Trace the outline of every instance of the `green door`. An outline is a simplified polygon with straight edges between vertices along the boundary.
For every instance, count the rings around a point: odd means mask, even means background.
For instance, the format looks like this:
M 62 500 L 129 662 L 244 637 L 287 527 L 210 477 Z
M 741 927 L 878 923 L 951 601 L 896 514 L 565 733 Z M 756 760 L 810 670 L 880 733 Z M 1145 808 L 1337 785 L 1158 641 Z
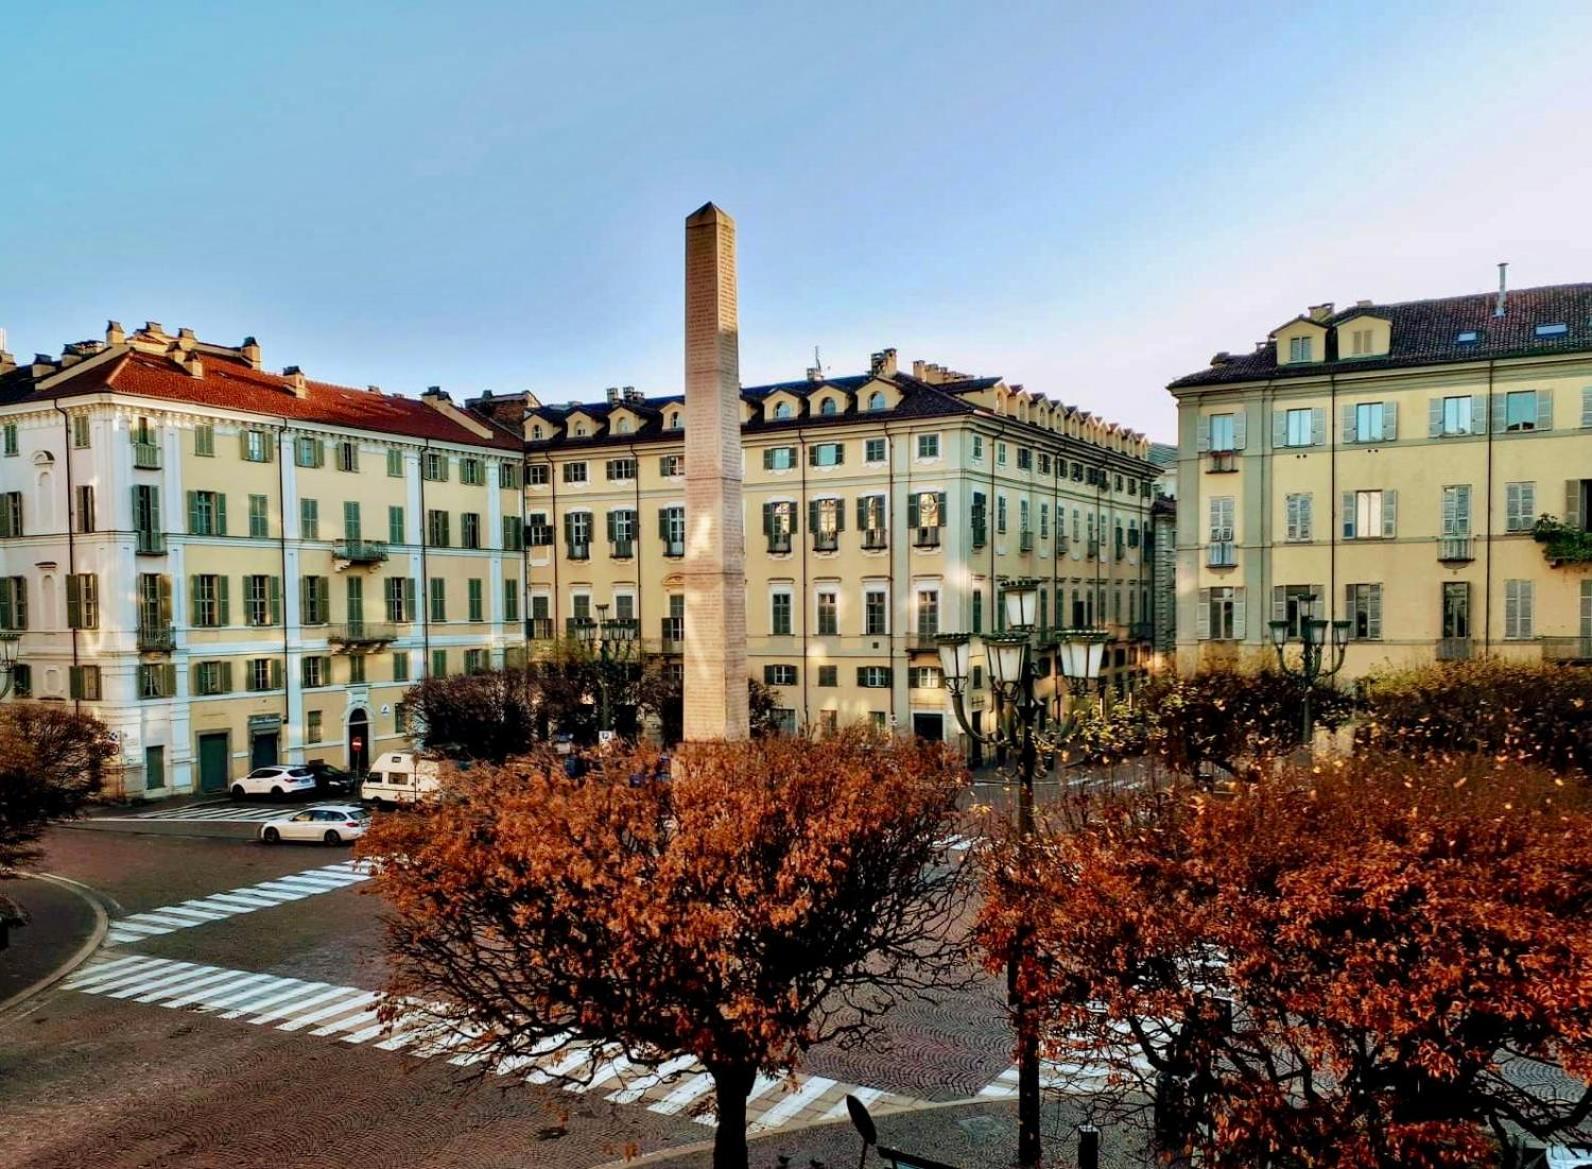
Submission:
M 229 735 L 225 732 L 199 735 L 198 743 L 200 791 L 205 792 L 218 792 L 226 790 L 229 784 Z
M 145 749 L 145 790 L 156 790 L 165 788 L 164 746 L 152 746 Z

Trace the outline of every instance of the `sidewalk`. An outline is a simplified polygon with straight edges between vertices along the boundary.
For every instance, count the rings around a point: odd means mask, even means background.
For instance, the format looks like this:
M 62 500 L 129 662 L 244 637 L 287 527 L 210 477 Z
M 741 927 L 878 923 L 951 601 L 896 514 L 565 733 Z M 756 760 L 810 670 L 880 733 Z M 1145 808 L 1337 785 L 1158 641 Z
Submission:
M 0 892 L 20 905 L 30 917 L 29 924 L 11 929 L 9 948 L 0 951 L 0 1007 L 6 1006 L 12 998 L 62 970 L 95 935 L 101 919 L 86 895 L 45 879 L 19 878 L 0 882 Z

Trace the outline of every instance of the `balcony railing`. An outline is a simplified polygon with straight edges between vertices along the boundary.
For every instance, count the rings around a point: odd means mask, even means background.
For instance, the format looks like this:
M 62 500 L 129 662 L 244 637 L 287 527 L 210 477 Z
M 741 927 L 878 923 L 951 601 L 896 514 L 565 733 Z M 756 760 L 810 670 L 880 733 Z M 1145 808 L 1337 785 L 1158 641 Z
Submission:
M 137 632 L 137 647 L 140 652 L 171 652 L 175 650 L 175 634 L 174 627 L 169 625 L 139 625 Z
M 553 639 L 555 626 L 552 617 L 533 617 L 526 620 L 526 636 L 532 640 L 549 641 Z
M 1540 639 L 1543 660 L 1554 662 L 1592 662 L 1592 636 L 1584 637 L 1545 637 Z
M 792 549 L 792 538 L 789 532 L 774 532 L 769 534 L 767 548 L 770 553 L 789 553 Z
M 938 548 L 941 542 L 940 531 L 939 527 L 920 527 L 914 530 L 914 547 L 921 548 Z
M 869 528 L 862 531 L 862 545 L 865 550 L 884 550 L 888 544 L 887 530 L 881 528 Z
M 1213 473 L 1222 473 L 1233 472 L 1237 470 L 1237 456 L 1235 452 L 1230 451 L 1210 451 L 1210 464 L 1208 470 Z
M 146 555 L 164 555 L 167 550 L 163 532 L 139 529 L 135 531 L 135 550 L 137 554 Z
M 1019 551 L 1024 553 L 1033 551 L 1034 541 L 1033 533 L 1030 531 L 1022 531 L 1019 535 Z
M 666 539 L 664 542 L 664 550 L 663 555 L 668 558 L 683 558 L 685 554 L 685 544 L 683 539 L 678 540 Z
M 1473 643 L 1471 638 L 1465 637 L 1446 637 L 1439 639 L 1436 648 L 1436 660 L 1441 661 L 1460 661 L 1469 660 L 1473 653 Z
M 388 545 L 384 542 L 355 539 L 344 539 L 336 542 L 334 546 L 334 558 L 353 564 L 375 564 L 388 560 Z
M 1232 567 L 1236 566 L 1236 552 L 1234 543 L 1229 541 L 1211 543 L 1208 547 L 1208 554 L 1207 563 L 1208 567 L 1219 568 Z
M 939 648 L 938 631 L 918 630 L 908 636 L 908 647 L 911 652 L 932 652 L 937 653 Z
M 837 551 L 839 546 L 839 533 L 832 531 L 814 531 L 813 536 L 813 551 L 830 552 Z
M 1473 539 L 1468 536 L 1445 536 L 1438 539 L 1438 561 L 1453 563 L 1474 561 Z
M 584 561 L 590 559 L 590 544 L 586 542 L 566 543 L 567 559 L 577 561 Z
M 632 559 L 635 554 L 635 540 L 611 540 L 610 545 L 610 554 L 613 559 Z
M 660 652 L 664 654 L 680 654 L 684 652 L 684 641 L 683 618 L 662 618 L 660 633 L 661 633 Z
M 327 636 L 330 643 L 346 646 L 368 646 L 388 643 L 396 639 L 396 627 L 393 623 L 356 621 L 327 626 Z
M 133 442 L 133 465 L 135 469 L 145 469 L 158 470 L 161 466 L 161 449 L 157 444 L 149 442 Z

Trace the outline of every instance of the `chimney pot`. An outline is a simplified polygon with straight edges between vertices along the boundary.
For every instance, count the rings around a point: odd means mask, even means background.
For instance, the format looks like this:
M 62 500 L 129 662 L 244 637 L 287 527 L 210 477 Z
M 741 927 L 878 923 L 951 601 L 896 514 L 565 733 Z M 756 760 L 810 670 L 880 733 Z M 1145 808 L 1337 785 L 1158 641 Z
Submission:
M 302 376 L 302 371 L 300 367 L 296 365 L 285 366 L 282 372 L 284 376 L 290 377 L 297 376 Z
M 106 345 L 122 345 L 125 341 L 125 332 L 120 322 L 108 319 L 106 329 Z
M 143 331 L 149 334 L 159 336 L 164 335 L 164 331 L 159 321 L 146 321 L 144 327 Z
M 1324 321 L 1332 315 L 1335 307 L 1333 302 L 1325 302 L 1321 304 L 1309 306 L 1309 316 L 1311 320 L 1319 323 Z
M 1507 292 L 1506 279 L 1508 262 L 1498 262 L 1499 276 L 1499 286 L 1494 314 L 1497 319 L 1506 316 L 1506 302 Z
M 1373 301 L 1369 299 L 1361 299 L 1356 301 L 1356 308 L 1368 308 L 1373 305 Z

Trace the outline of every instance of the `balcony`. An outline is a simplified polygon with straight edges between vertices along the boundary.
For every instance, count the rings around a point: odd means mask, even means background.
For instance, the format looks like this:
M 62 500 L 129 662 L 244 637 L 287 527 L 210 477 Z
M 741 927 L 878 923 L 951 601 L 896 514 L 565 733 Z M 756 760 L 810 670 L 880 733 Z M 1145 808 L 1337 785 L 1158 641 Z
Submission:
M 661 631 L 660 653 L 668 655 L 676 655 L 684 653 L 684 631 L 682 618 L 663 618 L 661 624 Z
M 344 539 L 336 542 L 334 546 L 334 558 L 352 565 L 372 565 L 384 562 L 388 559 L 388 546 L 385 542 L 371 541 L 359 539 Z
M 1226 451 L 1211 451 L 1208 473 L 1229 473 L 1238 471 L 1236 452 L 1230 450 Z
M 1213 568 L 1230 568 L 1236 566 L 1236 551 L 1235 544 L 1231 541 L 1219 541 L 1208 544 L 1207 566 Z
M 586 542 L 572 542 L 566 544 L 566 551 L 567 559 L 574 561 L 585 561 L 590 559 L 590 544 Z
M 862 547 L 866 550 L 885 550 L 888 545 L 887 531 L 882 528 L 869 528 L 862 531 Z
M 813 536 L 813 550 L 819 552 L 833 552 L 838 550 L 839 544 L 839 533 L 832 531 L 814 531 Z
M 625 539 L 623 540 L 613 540 L 609 542 L 610 554 L 613 559 L 632 559 L 635 555 L 635 540 Z
M 167 625 L 139 625 L 137 632 L 137 648 L 139 652 L 157 653 L 162 652 L 171 652 L 175 650 L 175 634 L 174 627 Z
M 665 539 L 663 555 L 667 558 L 683 558 L 685 554 L 685 544 L 683 539 Z
M 135 531 L 135 552 L 140 555 L 165 555 L 167 550 L 163 532 L 139 529 Z
M 792 538 L 790 532 L 775 532 L 768 535 L 767 549 L 769 553 L 786 554 L 792 552 Z
M 1540 638 L 1543 660 L 1550 662 L 1583 664 L 1592 663 L 1592 635 L 1581 637 L 1546 637 Z
M 1436 647 L 1436 661 L 1461 661 L 1470 660 L 1473 655 L 1473 642 L 1471 638 L 1465 637 L 1445 637 L 1438 640 Z
M 157 470 L 161 468 L 161 449 L 157 444 L 150 442 L 135 442 L 133 444 L 133 465 L 135 469 Z
M 939 527 L 919 527 L 914 530 L 914 547 L 922 549 L 929 548 L 939 548 L 941 541 Z
M 528 639 L 539 641 L 553 641 L 555 628 L 553 619 L 549 617 L 533 617 L 526 620 L 526 635 Z
M 939 635 L 938 630 L 930 631 L 921 629 L 909 635 L 907 639 L 909 652 L 918 653 L 938 653 L 939 645 L 938 639 Z
M 1438 561 L 1446 563 L 1463 563 L 1475 560 L 1472 537 L 1466 536 L 1445 537 L 1438 539 Z
M 396 626 L 387 622 L 370 622 L 358 621 L 327 626 L 327 637 L 330 644 L 342 646 L 345 650 L 364 649 L 389 643 L 396 639 Z
M 1019 533 L 1019 551 L 1023 553 L 1027 553 L 1033 550 L 1034 543 L 1033 532 L 1025 530 Z

